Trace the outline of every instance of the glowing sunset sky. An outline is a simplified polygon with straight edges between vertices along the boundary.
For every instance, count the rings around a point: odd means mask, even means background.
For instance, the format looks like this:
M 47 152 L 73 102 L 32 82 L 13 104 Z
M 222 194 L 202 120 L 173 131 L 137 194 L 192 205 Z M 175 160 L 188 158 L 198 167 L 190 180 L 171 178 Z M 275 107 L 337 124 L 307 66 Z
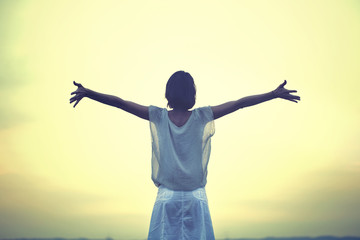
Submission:
M 149 123 L 119 110 L 85 99 L 74 109 L 69 103 L 70 93 L 76 89 L 72 84 L 73 79 L 93 90 L 114 95 L 146 105 L 166 106 L 164 95 L 166 82 L 173 72 L 181 69 L 191 73 L 197 86 L 197 107 L 215 105 L 249 95 L 268 92 L 276 88 L 284 79 L 288 80 L 287 88 L 297 90 L 302 99 L 298 104 L 282 100 L 275 100 L 237 112 L 215 121 L 216 131 L 212 143 L 207 190 L 216 238 L 237 237 L 344 235 L 360 235 L 360 1 L 305 0 L 301 1 L 111 1 L 20 1 L 0 0 L 0 238 L 39 237 L 146 238 L 157 189 L 150 179 L 151 150 Z

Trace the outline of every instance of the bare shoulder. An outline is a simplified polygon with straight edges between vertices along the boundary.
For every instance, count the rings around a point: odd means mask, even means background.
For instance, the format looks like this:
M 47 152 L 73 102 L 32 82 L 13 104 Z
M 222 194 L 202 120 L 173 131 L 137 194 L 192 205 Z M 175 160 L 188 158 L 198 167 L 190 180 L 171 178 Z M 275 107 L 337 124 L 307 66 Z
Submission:
M 214 116 L 214 120 L 226 115 L 234 111 L 235 107 L 235 103 L 234 101 L 230 101 L 219 105 L 214 106 L 210 106 Z
M 129 101 L 125 101 L 123 109 L 128 112 L 132 114 L 145 120 L 149 120 L 149 106 L 145 106 L 134 102 Z

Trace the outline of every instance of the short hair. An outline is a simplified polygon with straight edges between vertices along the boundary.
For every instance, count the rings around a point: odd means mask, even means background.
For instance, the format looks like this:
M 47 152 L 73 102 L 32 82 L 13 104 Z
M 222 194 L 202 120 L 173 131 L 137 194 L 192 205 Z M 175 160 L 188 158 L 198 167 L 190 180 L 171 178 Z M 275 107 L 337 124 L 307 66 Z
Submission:
M 195 104 L 196 94 L 196 87 L 193 79 L 191 75 L 184 71 L 177 71 L 170 77 L 166 85 L 166 91 L 165 96 L 168 101 L 168 107 L 173 108 L 187 109 L 191 109 Z

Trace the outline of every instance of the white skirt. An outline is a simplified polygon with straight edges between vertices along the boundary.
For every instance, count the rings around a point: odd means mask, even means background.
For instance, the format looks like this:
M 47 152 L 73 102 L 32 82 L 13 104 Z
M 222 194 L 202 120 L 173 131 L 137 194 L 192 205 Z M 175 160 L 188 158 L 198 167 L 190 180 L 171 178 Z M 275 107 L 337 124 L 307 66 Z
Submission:
M 151 219 L 148 239 L 165 240 L 215 240 L 208 204 L 206 193 L 204 188 L 199 188 L 192 191 L 176 191 L 170 190 L 160 185 L 154 206 Z

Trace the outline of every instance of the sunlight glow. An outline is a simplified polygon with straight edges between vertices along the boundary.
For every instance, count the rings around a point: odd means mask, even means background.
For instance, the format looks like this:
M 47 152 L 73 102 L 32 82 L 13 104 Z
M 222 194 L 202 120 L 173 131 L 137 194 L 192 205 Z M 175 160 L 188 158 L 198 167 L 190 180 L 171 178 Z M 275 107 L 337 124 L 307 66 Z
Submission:
M 28 1 L 0 1 L 0 97 L 0 216 L 8 221 L 0 221 L 0 238 L 43 237 L 83 237 L 146 238 L 157 189 L 150 180 L 150 133 L 148 123 L 119 110 L 85 99 L 74 110 L 69 103 L 70 93 L 76 89 L 72 84 L 73 79 L 93 90 L 115 95 L 141 104 L 165 107 L 165 83 L 172 73 L 178 70 L 188 71 L 194 78 L 197 88 L 197 102 L 195 106 L 215 105 L 249 95 L 268 92 L 276 88 L 284 79 L 288 80 L 287 88 L 297 90 L 303 101 L 296 104 L 279 99 L 236 112 L 215 122 L 216 130 L 212 143 L 207 190 L 216 238 L 237 237 L 344 235 L 360 235 L 360 228 L 353 227 L 360 224 L 360 182 L 359 146 L 360 98 L 358 93 L 360 72 L 360 6 L 358 1 L 282 1 L 138 1 Z

